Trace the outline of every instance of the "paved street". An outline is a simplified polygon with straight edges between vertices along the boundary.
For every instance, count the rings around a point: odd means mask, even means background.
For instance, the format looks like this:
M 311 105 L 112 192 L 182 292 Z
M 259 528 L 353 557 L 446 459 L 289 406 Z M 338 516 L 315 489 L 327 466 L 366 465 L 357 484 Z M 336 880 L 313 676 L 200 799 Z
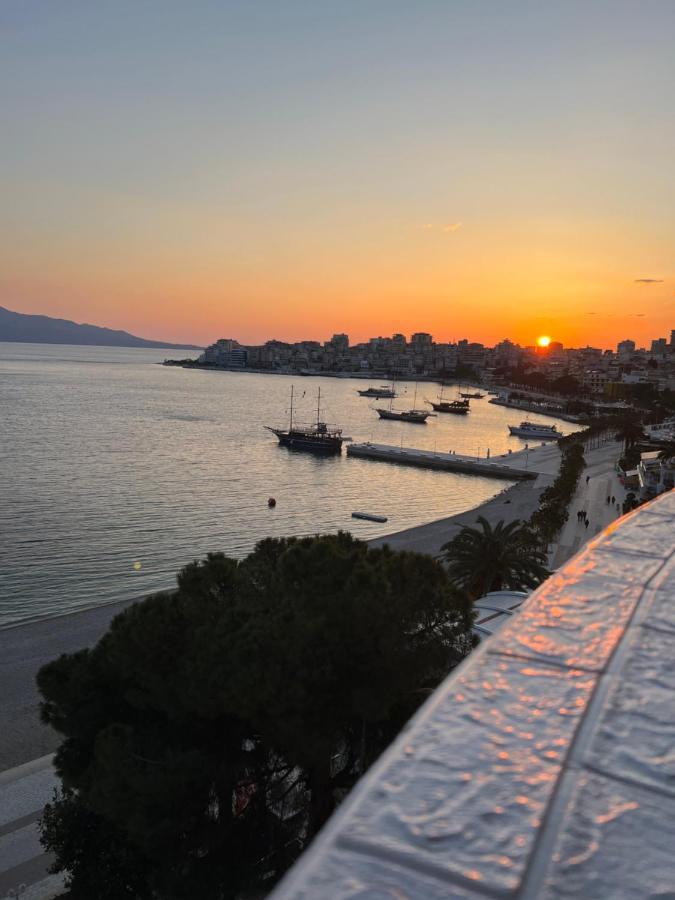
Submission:
M 616 442 L 611 442 L 601 447 L 585 451 L 586 467 L 582 474 L 574 497 L 569 508 L 569 517 L 556 543 L 552 548 L 549 559 L 550 568 L 557 569 L 576 553 L 585 543 L 618 518 L 622 513 L 616 509 L 616 503 L 622 504 L 626 493 L 618 478 L 614 466 L 621 453 L 621 445 Z M 589 526 L 577 520 L 577 510 L 586 510 Z M 615 504 L 607 504 L 607 496 L 615 498 Z
M 0 774 L 0 898 L 10 897 L 12 891 L 17 892 L 21 900 L 42 900 L 53 896 L 63 884 L 60 876 L 49 876 L 47 871 L 51 860 L 40 844 L 37 823 L 45 803 L 50 799 L 58 781 L 52 766 L 52 757 L 49 755 Z

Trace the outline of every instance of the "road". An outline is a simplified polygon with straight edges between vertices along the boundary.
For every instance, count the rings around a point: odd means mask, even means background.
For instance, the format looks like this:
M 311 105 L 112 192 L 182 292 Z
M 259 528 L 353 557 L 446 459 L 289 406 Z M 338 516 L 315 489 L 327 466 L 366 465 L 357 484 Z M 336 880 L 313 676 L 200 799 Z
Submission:
M 586 468 L 582 474 L 576 491 L 569 508 L 569 517 L 549 555 L 549 568 L 557 569 L 576 553 L 589 540 L 618 518 L 622 513 L 616 509 L 616 503 L 622 504 L 626 493 L 616 474 L 615 465 L 621 454 L 621 445 L 613 441 L 597 449 L 585 452 Z M 589 526 L 576 519 L 578 510 L 586 510 Z M 607 504 L 607 496 L 615 498 L 615 504 Z

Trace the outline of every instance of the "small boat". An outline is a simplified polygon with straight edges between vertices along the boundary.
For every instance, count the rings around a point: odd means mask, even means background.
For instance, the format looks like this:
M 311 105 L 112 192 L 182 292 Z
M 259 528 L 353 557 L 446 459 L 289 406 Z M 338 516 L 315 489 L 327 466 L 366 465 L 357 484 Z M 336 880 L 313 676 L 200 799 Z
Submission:
M 334 426 L 330 426 L 321 419 L 321 392 L 319 387 L 318 393 L 316 422 L 308 425 L 300 425 L 293 422 L 293 408 L 294 390 L 291 386 L 291 396 L 289 425 L 287 429 L 263 426 L 277 436 L 279 444 L 294 450 L 303 450 L 325 454 L 340 453 L 343 441 L 342 430 Z
M 485 395 L 478 392 L 470 393 L 466 393 L 460 392 L 460 397 L 467 399 L 483 399 Z
M 393 408 L 392 402 L 390 402 L 389 408 L 375 408 L 381 419 L 402 421 L 417 424 L 426 424 L 426 421 L 432 413 L 415 408 L 417 393 L 417 383 L 415 383 L 415 393 L 413 403 L 413 408 L 408 410 L 397 410 Z
M 391 409 L 376 408 L 381 419 L 396 420 L 419 424 L 425 424 L 427 419 L 432 414 L 424 410 L 418 410 L 414 409 L 402 411 Z
M 351 513 L 352 518 L 366 520 L 381 523 L 385 523 L 388 521 L 387 517 L 379 515 L 356 511 Z
M 544 440 L 556 440 L 563 436 L 554 425 L 546 425 L 524 421 L 518 426 L 508 426 L 510 434 L 516 436 Z
M 357 390 L 360 396 L 379 399 L 390 398 L 395 398 L 397 395 L 393 389 L 385 385 L 379 388 L 369 388 L 365 390 Z

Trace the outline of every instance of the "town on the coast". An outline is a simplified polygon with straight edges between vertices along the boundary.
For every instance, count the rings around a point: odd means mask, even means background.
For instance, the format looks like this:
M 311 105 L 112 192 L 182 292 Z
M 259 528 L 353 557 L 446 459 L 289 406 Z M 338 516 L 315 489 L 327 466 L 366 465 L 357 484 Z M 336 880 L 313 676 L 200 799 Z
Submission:
M 615 644 L 632 636 L 626 596 L 641 597 L 649 578 L 664 566 L 655 594 L 672 600 L 672 530 L 675 475 L 675 331 L 644 349 L 625 339 L 614 350 L 570 349 L 546 338 L 529 348 L 504 340 L 494 347 L 468 343 L 436 344 L 430 334 L 378 338 L 351 347 L 346 334 L 327 341 L 247 347 L 223 338 L 195 359 L 165 362 L 193 369 L 378 380 L 354 385 L 350 402 L 397 423 L 411 435 L 408 446 L 351 440 L 322 420 L 322 380 L 318 380 L 315 423 L 300 425 L 294 417 L 295 378 L 289 378 L 290 410 L 284 427 L 269 427 L 284 453 L 339 454 L 345 440 L 350 466 L 401 465 L 435 470 L 440 493 L 453 473 L 506 480 L 507 487 L 471 510 L 363 541 L 348 533 L 264 538 L 242 561 L 218 551 L 182 567 L 173 590 L 84 610 L 73 629 L 69 615 L 0 633 L 0 648 L 13 672 L 6 698 L 4 764 L 0 801 L 8 807 L 6 860 L 0 860 L 0 885 L 16 891 L 25 883 L 45 897 L 73 897 L 259 897 L 277 885 L 277 900 L 295 899 L 294 878 L 308 879 L 310 896 L 330 896 L 302 874 L 305 858 L 322 857 L 321 830 L 335 812 L 350 816 L 350 796 L 381 799 L 397 780 L 410 778 L 413 814 L 426 785 L 423 767 L 411 767 L 410 749 L 443 737 L 432 764 L 435 797 L 457 804 L 453 814 L 464 830 L 473 828 L 475 805 L 495 805 L 490 779 L 504 768 L 505 745 L 532 754 L 529 735 L 547 747 L 547 728 L 556 735 L 555 755 L 570 719 L 566 703 L 593 722 L 584 697 L 550 699 L 552 677 L 605 663 Z M 507 426 L 514 449 L 479 457 L 414 445 L 428 420 L 461 429 L 491 403 L 525 412 Z M 436 759 L 448 749 L 468 753 L 461 772 L 488 785 L 467 798 L 465 782 Z M 513 653 L 528 674 L 520 689 L 484 667 Z M 475 678 L 473 725 L 469 728 L 456 678 Z M 394 740 L 387 752 L 399 774 L 362 777 Z M 656 613 L 661 634 L 675 630 L 672 603 Z M 357 509 L 351 517 L 380 525 L 388 520 L 375 509 Z M 417 395 L 420 381 L 440 382 L 437 400 Z M 430 723 L 409 718 L 430 694 Z M 653 781 L 662 767 L 656 756 L 639 771 Z M 483 709 L 500 717 L 482 734 Z M 443 722 L 435 723 L 433 705 L 444 702 Z M 636 678 L 648 708 L 650 685 Z M 473 653 L 486 640 L 494 654 Z M 379 836 L 381 826 L 373 819 L 366 830 Z M 634 648 L 628 660 L 649 652 Z
M 491 347 L 464 339 L 454 342 L 435 342 L 431 333 L 413 333 L 409 339 L 399 332 L 390 337 L 374 337 L 366 342 L 351 344 L 347 334 L 335 334 L 325 342 L 306 340 L 293 343 L 270 340 L 261 345 L 246 346 L 231 338 L 220 338 L 194 360 L 166 360 L 171 364 L 286 374 L 384 378 L 477 379 L 482 382 L 513 384 L 541 392 L 548 391 L 553 394 L 622 400 L 675 390 L 675 329 L 669 336 L 654 338 L 649 347 L 639 347 L 630 339 L 621 340 L 613 350 L 593 347 L 569 348 L 556 340 L 543 339 L 543 343 L 524 347 L 505 339 Z

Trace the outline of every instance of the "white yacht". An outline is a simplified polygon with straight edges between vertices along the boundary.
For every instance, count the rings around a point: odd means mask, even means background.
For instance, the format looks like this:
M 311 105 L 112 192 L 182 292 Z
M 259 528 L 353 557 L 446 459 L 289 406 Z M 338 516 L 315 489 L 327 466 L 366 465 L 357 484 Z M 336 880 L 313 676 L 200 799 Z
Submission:
M 554 425 L 545 425 L 537 423 L 533 423 L 526 421 L 522 421 L 519 426 L 508 426 L 511 435 L 541 440 L 556 440 L 563 436 Z

